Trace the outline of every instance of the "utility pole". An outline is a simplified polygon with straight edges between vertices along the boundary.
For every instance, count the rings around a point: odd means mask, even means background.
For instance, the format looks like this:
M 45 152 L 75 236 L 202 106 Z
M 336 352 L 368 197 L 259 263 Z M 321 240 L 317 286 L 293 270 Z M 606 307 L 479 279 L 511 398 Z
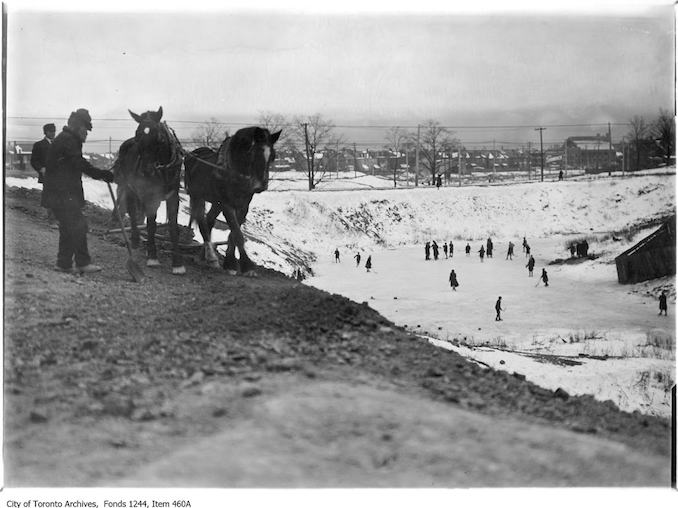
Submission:
M 109 138 L 109 155 L 112 159 L 112 139 L 110 135 Z
M 543 132 L 546 128 L 541 127 L 534 129 L 539 131 L 540 133 L 540 140 L 541 162 L 541 180 L 543 183 L 544 177 L 544 162 L 543 141 Z
M 307 158 L 307 166 L 309 186 L 309 190 L 313 190 L 314 186 L 313 179 L 314 181 L 312 162 L 309 153 L 309 148 L 308 133 L 307 129 L 308 125 L 307 123 L 303 123 L 305 138 L 305 150 Z
M 528 181 L 531 180 L 531 142 L 528 142 L 527 153 L 527 163 L 528 177 Z
M 610 148 L 608 152 L 607 153 L 607 166 L 612 172 L 612 127 L 610 126 L 610 122 L 607 122 L 607 138 L 610 142 Z
M 354 151 L 353 149 L 354 161 L 354 178 L 357 178 L 357 153 L 356 144 L 354 141 L 353 145 Z
M 417 142 L 415 156 L 416 157 L 415 162 L 415 174 L 414 179 L 415 187 L 419 186 L 418 185 L 419 167 L 419 161 L 420 139 L 420 127 L 421 127 L 418 123 L 417 130 Z
M 460 145 L 458 152 L 458 186 L 461 187 L 462 170 L 461 166 L 462 162 L 461 150 L 462 150 Z
M 336 153 L 335 160 L 337 176 L 337 179 L 339 179 L 339 143 L 337 139 L 336 144 Z

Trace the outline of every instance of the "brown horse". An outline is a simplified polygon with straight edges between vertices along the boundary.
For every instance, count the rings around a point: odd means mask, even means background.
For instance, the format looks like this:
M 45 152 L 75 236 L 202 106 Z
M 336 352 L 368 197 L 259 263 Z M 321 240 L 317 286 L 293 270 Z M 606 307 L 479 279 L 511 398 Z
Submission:
M 178 250 L 178 224 L 179 190 L 182 160 L 181 156 L 182 150 L 174 132 L 161 120 L 163 111 L 161 106 L 156 112 L 148 111 L 140 115 L 129 111 L 131 116 L 138 124 L 134 137 L 127 140 L 121 145 L 118 157 L 114 164 L 115 181 L 118 185 L 118 197 L 122 207 L 130 215 L 132 246 L 139 247 L 140 235 L 137 225 L 137 214 L 140 210 L 146 216 L 147 234 L 147 266 L 159 266 L 155 240 L 157 211 L 162 201 L 166 201 L 166 207 L 170 238 L 173 250 L 172 263 L 172 273 L 177 274 L 185 274 L 185 268 Z
M 257 127 L 249 127 L 238 130 L 232 137 L 226 137 L 218 152 L 204 146 L 185 155 L 185 186 L 190 199 L 191 223 L 194 219 L 198 224 L 204 243 L 206 260 L 213 266 L 219 266 L 211 240 L 211 231 L 219 214 L 222 213 L 230 229 L 223 267 L 232 273 L 239 271 L 244 274 L 253 271 L 255 265 L 246 254 L 244 247 L 244 239 L 240 226 L 244 223 L 253 195 L 267 190 L 269 175 L 269 165 L 275 158 L 274 145 L 280 136 L 281 131 L 271 134 L 268 129 Z M 213 204 L 205 217 L 205 202 Z M 239 260 L 235 256 L 236 246 L 238 250 Z

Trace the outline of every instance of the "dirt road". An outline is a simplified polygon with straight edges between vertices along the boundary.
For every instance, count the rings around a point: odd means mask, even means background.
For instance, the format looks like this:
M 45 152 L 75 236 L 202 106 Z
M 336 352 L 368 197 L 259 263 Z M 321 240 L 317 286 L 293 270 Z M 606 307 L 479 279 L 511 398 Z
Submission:
M 261 269 L 257 278 L 230 276 L 188 260 L 188 274 L 182 277 L 171 276 L 167 252 L 160 269 L 147 269 L 147 281 L 135 285 L 125 270 L 126 251 L 117 235 L 106 234 L 110 212 L 89 207 L 90 251 L 105 271 L 84 277 L 53 272 L 58 232 L 47 227 L 36 190 L 5 189 L 5 477 L 7 486 L 102 486 L 107 485 L 238 486 L 500 486 L 669 485 L 669 421 L 620 411 L 613 404 L 542 389 L 513 374 L 490 370 L 427 343 L 392 324 L 367 306 L 302 285 L 276 272 Z

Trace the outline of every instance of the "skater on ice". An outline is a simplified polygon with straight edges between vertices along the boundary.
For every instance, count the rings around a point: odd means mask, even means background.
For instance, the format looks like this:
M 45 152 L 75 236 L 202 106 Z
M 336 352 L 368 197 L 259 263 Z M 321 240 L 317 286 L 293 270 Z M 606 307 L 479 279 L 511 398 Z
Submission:
M 471 248 L 469 243 L 466 244 L 465 250 L 466 256 L 469 256 L 470 254 Z
M 487 245 L 486 250 L 486 254 L 488 258 L 492 258 L 493 256 L 493 243 L 491 238 L 488 238 L 486 244 Z
M 449 256 L 450 258 L 453 257 L 454 247 L 452 242 L 450 240 L 449 243 L 448 249 L 449 253 Z
M 662 291 L 662 292 L 659 298 L 659 315 L 662 315 L 662 311 L 666 317 L 667 315 L 667 304 L 666 291 Z
M 450 271 L 449 279 L 450 285 L 453 291 L 456 291 L 456 287 L 460 286 L 457 280 L 457 276 L 455 271 L 454 269 Z
M 495 306 L 496 314 L 495 321 L 500 321 L 502 320 L 501 315 L 501 311 L 503 310 L 501 306 L 502 301 L 502 297 L 500 295 L 497 300 Z
M 356 267 L 359 267 L 361 259 L 361 257 L 360 253 L 357 253 L 354 257 L 356 260 Z
M 434 241 L 433 240 L 432 246 L 434 258 L 434 260 L 438 260 L 439 254 L 439 248 L 438 244 Z
M 478 250 L 481 262 L 485 261 L 484 260 L 485 253 L 485 249 L 483 245 L 481 245 L 481 247 L 479 251 Z
M 446 243 L 444 241 L 443 243 L 443 248 L 444 254 L 446 259 L 448 259 L 448 248 Z
M 340 261 L 340 253 L 338 247 L 334 252 L 335 263 L 341 262 Z
M 427 241 L 425 245 L 425 260 L 430 260 L 430 256 L 431 246 L 429 241 Z
M 533 271 L 535 264 L 535 260 L 533 256 L 530 256 L 530 258 L 526 266 L 528 269 L 529 275 L 527 276 L 532 277 L 533 277 Z
M 508 247 L 506 258 L 508 260 L 512 260 L 512 259 L 514 252 L 514 246 L 513 242 L 509 242 Z
M 548 281 L 548 275 L 545 269 L 543 267 L 542 272 L 542 273 L 540 277 L 540 280 L 544 282 L 545 287 L 547 287 L 549 286 Z
M 368 272 L 370 272 L 372 265 L 371 254 L 367 259 L 365 265 L 367 273 Z

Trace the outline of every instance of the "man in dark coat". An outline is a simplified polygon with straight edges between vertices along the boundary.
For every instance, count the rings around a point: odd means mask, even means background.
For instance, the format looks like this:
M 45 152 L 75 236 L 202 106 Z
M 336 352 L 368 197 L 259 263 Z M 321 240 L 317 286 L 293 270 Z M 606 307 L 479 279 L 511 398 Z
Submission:
M 489 258 L 493 257 L 493 243 L 491 239 L 492 238 L 488 238 L 486 243 L 487 247 L 486 252 L 488 258 Z
M 358 267 L 360 265 L 361 257 L 360 253 L 357 253 L 354 257 L 356 260 L 356 267 Z
M 456 291 L 456 287 L 460 286 L 459 285 L 457 278 L 457 276 L 455 271 L 454 269 L 450 271 L 449 279 L 450 285 L 453 291 Z
M 526 266 L 528 269 L 529 273 L 528 277 L 533 277 L 533 271 L 535 264 L 535 260 L 533 256 L 530 256 L 530 257 Z
M 448 250 L 449 254 L 449 257 L 453 257 L 454 249 L 453 243 L 450 240 L 449 242 Z
M 82 146 L 92 128 L 91 118 L 87 109 L 79 109 L 70 115 L 67 124 L 55 139 L 48 153 L 46 169 L 44 176 L 41 205 L 53 211 L 59 223 L 59 244 L 56 270 L 73 273 L 73 261 L 75 260 L 75 272 L 84 273 L 100 271 L 100 267 L 92 264 L 87 245 L 87 223 L 82 213 L 85 202 L 82 184 L 82 172 L 95 179 L 113 182 L 113 172 L 94 167 L 82 156 Z
M 434 258 L 434 260 L 438 260 L 439 254 L 439 249 L 438 245 L 434 240 L 432 243 L 432 247 Z
M 33 144 L 30 162 L 32 167 L 38 174 L 38 182 L 43 184 L 43 179 L 46 168 L 47 158 L 48 151 L 55 137 L 56 130 L 55 123 L 44 124 L 43 128 L 44 138 Z
M 38 175 L 38 183 L 43 183 L 44 178 L 44 174 L 46 170 L 47 159 L 47 155 L 55 136 L 56 127 L 54 123 L 47 123 L 43 127 L 44 138 L 33 145 L 30 161 L 31 165 Z M 52 211 L 48 208 L 47 217 L 49 224 L 56 229 L 56 219 Z
M 662 291 L 662 292 L 659 298 L 659 315 L 663 314 L 662 313 L 663 311 L 664 315 L 667 315 L 667 304 L 666 291 Z
M 499 296 L 497 302 L 496 300 L 495 306 L 496 314 L 495 321 L 500 321 L 502 320 L 501 315 L 501 311 L 503 310 L 501 306 L 502 301 L 502 297 L 500 296 Z
M 543 267 L 541 276 L 540 279 L 545 283 L 543 284 L 547 287 L 549 286 L 548 281 L 548 275 L 545 269 Z
M 469 243 L 468 242 L 465 248 L 465 252 L 468 257 L 470 254 L 471 248 Z

